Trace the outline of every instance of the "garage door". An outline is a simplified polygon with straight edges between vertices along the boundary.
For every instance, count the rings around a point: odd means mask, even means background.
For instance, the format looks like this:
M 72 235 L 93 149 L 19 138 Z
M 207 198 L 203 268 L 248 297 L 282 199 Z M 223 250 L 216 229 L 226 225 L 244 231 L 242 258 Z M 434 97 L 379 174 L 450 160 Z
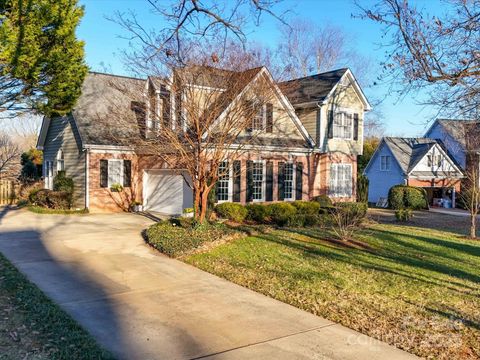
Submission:
M 193 198 L 192 191 L 185 181 L 182 175 L 168 170 L 149 170 L 144 173 L 144 209 L 154 211 L 164 214 L 171 215 L 177 215 L 182 214 L 184 208 L 188 208 L 193 206 Z

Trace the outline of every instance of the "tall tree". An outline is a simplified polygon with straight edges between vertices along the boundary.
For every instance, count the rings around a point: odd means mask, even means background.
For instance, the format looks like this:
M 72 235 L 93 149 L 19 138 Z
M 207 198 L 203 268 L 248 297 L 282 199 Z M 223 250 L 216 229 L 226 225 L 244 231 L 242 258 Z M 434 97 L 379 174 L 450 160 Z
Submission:
M 371 20 L 383 26 L 386 52 L 387 56 L 383 64 L 384 69 L 383 78 L 398 86 L 393 87 L 402 95 L 414 91 L 424 90 L 428 97 L 423 103 L 436 106 L 440 111 L 449 115 L 474 118 L 478 117 L 480 100 L 480 0 L 458 0 L 444 1 L 443 16 L 430 15 L 423 9 L 419 9 L 406 0 L 383 0 L 367 8 L 362 7 L 359 0 L 359 5 L 362 11 L 361 17 Z
M 3 0 L 0 4 L 0 114 L 8 116 L 22 110 L 37 110 L 49 116 L 65 114 L 71 110 L 80 94 L 82 84 L 87 71 L 87 67 L 84 60 L 84 43 L 76 38 L 75 31 L 84 13 L 83 7 L 79 6 L 76 0 Z

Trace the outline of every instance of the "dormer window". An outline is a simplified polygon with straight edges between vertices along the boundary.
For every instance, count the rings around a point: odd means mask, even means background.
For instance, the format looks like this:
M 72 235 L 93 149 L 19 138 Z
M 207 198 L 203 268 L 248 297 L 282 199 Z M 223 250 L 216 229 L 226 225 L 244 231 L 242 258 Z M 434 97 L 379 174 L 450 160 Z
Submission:
M 443 162 L 443 157 L 440 155 L 428 155 L 427 158 L 427 162 L 429 167 L 435 167 L 433 166 L 440 167 L 441 167 Z
M 60 149 L 57 154 L 57 172 L 60 171 L 64 171 L 65 169 L 64 158 L 64 154 L 62 149 Z
M 353 127 L 353 114 L 345 111 L 340 112 L 336 112 L 334 117 L 333 130 L 333 137 L 341 139 L 352 139 Z

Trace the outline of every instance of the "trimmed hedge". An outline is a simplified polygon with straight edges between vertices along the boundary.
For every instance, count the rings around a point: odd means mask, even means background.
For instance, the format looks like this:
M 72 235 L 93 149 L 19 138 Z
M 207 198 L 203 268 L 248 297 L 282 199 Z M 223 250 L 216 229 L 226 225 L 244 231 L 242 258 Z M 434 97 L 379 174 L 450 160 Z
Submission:
M 424 189 L 416 187 L 404 185 L 396 185 L 391 188 L 388 195 L 389 207 L 396 210 L 401 209 L 407 208 L 412 209 L 428 209 L 428 201 L 426 192 Z
M 178 257 L 200 246 L 204 243 L 222 239 L 227 235 L 233 234 L 234 231 L 230 229 L 223 224 L 206 224 L 197 228 L 190 226 L 188 222 L 178 221 L 174 219 L 170 221 L 163 221 L 155 224 L 149 227 L 146 232 L 148 243 L 163 253 L 171 257 Z
M 292 204 L 288 203 L 273 203 L 268 205 L 267 205 L 271 220 L 275 225 L 282 226 L 293 224 L 294 218 L 297 212 L 297 210 Z
M 321 195 L 314 197 L 312 200 L 318 202 L 322 208 L 332 208 L 333 206 L 333 201 L 326 195 Z
M 221 217 L 237 222 L 243 222 L 247 215 L 247 209 L 243 205 L 236 203 L 232 203 L 227 202 L 219 204 L 215 207 L 215 212 Z
M 268 221 L 269 215 L 269 209 L 267 206 L 259 204 L 249 204 L 244 207 L 247 209 L 247 214 L 246 219 L 252 221 L 259 223 L 264 223 Z
M 319 202 L 298 201 L 294 201 L 292 204 L 297 210 L 298 215 L 299 214 L 312 215 L 318 215 L 321 207 Z

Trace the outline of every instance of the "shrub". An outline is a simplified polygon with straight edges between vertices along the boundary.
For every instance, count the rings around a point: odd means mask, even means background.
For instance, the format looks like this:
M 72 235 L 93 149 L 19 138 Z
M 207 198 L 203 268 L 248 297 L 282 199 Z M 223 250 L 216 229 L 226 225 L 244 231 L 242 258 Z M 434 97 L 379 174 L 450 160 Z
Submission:
M 72 202 L 72 194 L 68 192 L 64 191 L 53 191 L 46 189 L 42 189 L 31 194 L 30 198 L 30 202 L 34 205 L 46 208 L 55 209 L 70 209 Z
M 284 226 L 293 223 L 294 217 L 297 212 L 297 210 L 292 204 L 288 203 L 273 203 L 268 205 L 268 209 L 270 216 L 271 221 L 275 224 L 279 226 Z
M 400 209 L 395 211 L 396 220 L 404 222 L 408 221 L 413 217 L 413 213 L 412 209 L 411 209 L 405 208 L 407 209 Z
M 333 230 L 338 237 L 342 240 L 346 240 L 350 239 L 353 233 L 357 227 L 361 224 L 365 217 L 367 212 L 367 203 L 345 202 L 336 204 L 335 209 L 332 213 L 333 226 Z
M 153 225 L 148 228 L 146 234 L 148 243 L 163 253 L 171 257 L 178 257 L 200 246 L 205 243 L 221 239 L 228 235 L 233 234 L 233 231 L 229 229 L 223 224 L 207 224 L 196 228 L 186 225 L 190 223 L 175 220 L 170 221 L 163 221 Z
M 229 219 L 239 223 L 243 221 L 247 215 L 247 209 L 243 205 L 236 203 L 232 203 L 227 202 L 219 204 L 215 207 L 215 211 L 220 217 Z
M 397 185 L 392 187 L 389 191 L 388 199 L 390 208 L 395 209 L 411 208 L 412 209 L 423 209 L 428 208 L 428 204 L 427 195 L 425 190 L 421 188 L 403 185 Z
M 123 191 L 123 187 L 122 185 L 118 183 L 115 183 L 111 185 L 110 190 L 113 192 L 121 192 Z
M 333 203 L 331 199 L 326 195 L 321 195 L 314 197 L 313 200 L 319 203 L 321 208 L 329 208 L 333 207 Z
M 263 223 L 267 222 L 269 215 L 269 207 L 265 205 L 257 204 L 249 204 L 246 206 L 247 214 L 246 219 L 259 223 Z
M 320 203 L 315 201 L 295 201 L 291 204 L 297 209 L 297 213 L 301 214 L 314 215 L 318 215 L 320 211 Z
M 369 180 L 366 176 L 362 174 L 357 177 L 357 201 L 366 203 L 368 202 L 368 198 Z
M 73 194 L 74 190 L 74 183 L 72 178 L 67 177 L 65 171 L 58 171 L 57 175 L 54 177 L 53 182 L 53 190 L 56 191 L 60 191 L 67 192 L 71 194 Z

